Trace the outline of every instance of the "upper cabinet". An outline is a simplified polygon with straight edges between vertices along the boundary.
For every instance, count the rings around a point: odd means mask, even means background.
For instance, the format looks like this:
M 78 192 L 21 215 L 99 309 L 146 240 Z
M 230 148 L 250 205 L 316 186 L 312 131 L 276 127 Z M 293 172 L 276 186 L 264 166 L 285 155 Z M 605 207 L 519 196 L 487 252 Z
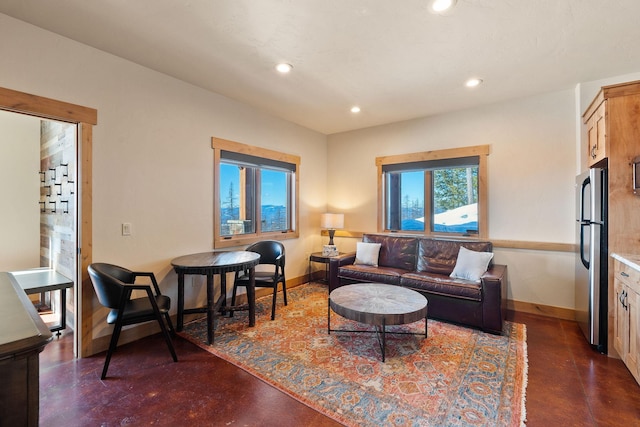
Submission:
M 627 153 L 632 152 L 636 155 L 640 155 L 637 148 L 640 147 L 639 131 L 640 119 L 640 81 L 636 81 L 602 87 L 582 116 L 586 129 L 587 167 L 593 167 L 598 166 L 611 168 L 611 158 L 616 163 L 628 162 Z M 632 184 L 629 180 L 627 187 Z
M 587 129 L 587 151 L 588 166 L 593 167 L 607 158 L 606 118 L 606 107 L 607 101 L 603 99 L 603 92 L 601 91 L 599 95 L 587 111 L 584 116 Z

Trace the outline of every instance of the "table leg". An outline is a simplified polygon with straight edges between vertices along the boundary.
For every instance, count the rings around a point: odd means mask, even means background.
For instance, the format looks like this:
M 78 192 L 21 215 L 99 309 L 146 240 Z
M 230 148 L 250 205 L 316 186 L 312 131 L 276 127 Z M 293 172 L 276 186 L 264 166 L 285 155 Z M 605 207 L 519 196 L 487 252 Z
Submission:
M 249 307 L 249 326 L 251 327 L 255 326 L 255 267 L 251 267 L 249 271 L 249 279 L 250 277 L 249 285 L 247 288 L 247 295 Z
M 386 323 L 384 318 L 383 317 L 382 328 L 382 360 L 383 364 L 385 362 L 386 350 Z
M 60 303 L 61 307 L 60 330 L 59 330 L 58 330 L 56 335 L 60 338 L 61 332 L 59 331 L 63 329 L 66 329 L 66 289 L 61 287 L 60 292 L 60 299 L 61 299 Z
M 220 299 L 222 300 L 221 304 L 220 311 L 223 315 L 225 313 L 227 289 L 226 284 L 227 275 L 224 272 L 220 274 L 221 280 L 221 294 Z
M 213 274 L 209 273 L 207 276 L 207 330 L 208 344 L 213 344 L 214 340 L 214 327 L 213 323 L 215 318 L 214 312 L 215 308 L 214 285 Z
M 428 320 L 426 314 L 425 316 L 425 339 L 427 339 L 428 335 Z
M 184 272 L 178 272 L 178 295 L 177 318 L 177 323 L 176 330 L 181 332 L 183 328 L 184 308 Z
M 330 314 L 331 310 L 330 303 L 331 299 L 329 297 L 328 301 L 328 305 L 327 320 L 327 330 L 329 336 L 331 331 L 330 326 Z

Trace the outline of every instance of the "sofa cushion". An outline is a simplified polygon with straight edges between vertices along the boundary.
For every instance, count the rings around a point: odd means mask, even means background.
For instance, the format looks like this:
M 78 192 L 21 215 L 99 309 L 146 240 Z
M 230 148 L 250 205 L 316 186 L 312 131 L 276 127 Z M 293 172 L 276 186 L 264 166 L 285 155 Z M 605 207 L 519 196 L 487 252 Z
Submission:
M 375 243 L 357 242 L 356 254 L 354 264 L 359 265 L 370 265 L 376 267 L 378 266 L 379 255 L 381 244 L 379 243 Z
M 453 271 L 450 275 L 450 277 L 464 279 L 476 282 L 479 282 L 481 277 L 487 270 L 487 268 L 493 257 L 493 253 L 489 252 L 481 252 L 473 251 L 461 246 L 459 252 L 455 266 Z
M 400 285 L 400 278 L 402 274 L 406 273 L 406 270 L 387 267 L 377 267 L 366 265 L 357 265 L 346 265 L 339 268 L 339 277 L 342 279 L 353 280 L 361 282 L 383 283 L 396 285 Z
M 386 235 L 365 234 L 363 237 L 363 242 L 374 243 L 381 243 L 381 246 L 378 263 L 380 267 L 387 267 L 396 268 L 409 271 L 414 271 L 416 264 L 416 257 L 418 241 L 416 238 L 406 237 L 398 237 Z
M 482 301 L 482 284 L 467 280 L 452 278 L 438 274 L 423 272 L 407 273 L 403 275 L 400 281 L 401 286 L 408 287 L 415 290 L 422 291 L 444 296 L 455 297 L 477 301 Z
M 462 246 L 470 250 L 481 252 L 492 252 L 492 242 L 461 241 L 424 238 L 419 240 L 418 247 L 417 272 L 428 272 L 448 276 L 452 273 L 455 266 L 460 248 Z

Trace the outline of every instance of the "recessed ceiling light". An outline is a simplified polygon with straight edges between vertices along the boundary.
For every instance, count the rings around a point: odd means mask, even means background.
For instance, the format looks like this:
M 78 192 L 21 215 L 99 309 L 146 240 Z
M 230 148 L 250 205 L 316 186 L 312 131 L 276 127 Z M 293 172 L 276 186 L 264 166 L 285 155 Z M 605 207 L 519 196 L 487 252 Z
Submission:
M 432 13 L 441 14 L 449 10 L 455 5 L 457 0 L 431 0 L 429 5 L 429 9 Z
M 291 64 L 285 63 L 281 63 L 276 65 L 276 70 L 281 73 L 285 74 L 290 72 L 291 71 L 293 67 Z
M 467 80 L 465 84 L 465 86 L 471 88 L 479 86 L 483 81 L 482 79 L 476 78 L 472 78 L 468 80 Z
M 350 111 L 353 113 L 359 113 L 361 110 L 359 106 L 353 106 Z

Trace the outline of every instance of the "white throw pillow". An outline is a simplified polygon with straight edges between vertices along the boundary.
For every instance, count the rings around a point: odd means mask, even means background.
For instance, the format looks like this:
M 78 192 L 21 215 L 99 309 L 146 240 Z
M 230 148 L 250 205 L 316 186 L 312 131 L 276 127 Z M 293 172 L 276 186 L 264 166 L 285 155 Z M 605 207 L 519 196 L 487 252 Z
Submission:
M 369 265 L 377 267 L 378 265 L 379 252 L 381 247 L 381 243 L 373 243 L 357 242 L 356 258 L 355 259 L 354 264 Z
M 469 250 L 461 246 L 458 255 L 456 264 L 453 271 L 450 275 L 450 277 L 464 279 L 476 282 L 480 282 L 480 278 L 487 270 L 489 264 L 494 254 L 490 252 L 480 252 Z

